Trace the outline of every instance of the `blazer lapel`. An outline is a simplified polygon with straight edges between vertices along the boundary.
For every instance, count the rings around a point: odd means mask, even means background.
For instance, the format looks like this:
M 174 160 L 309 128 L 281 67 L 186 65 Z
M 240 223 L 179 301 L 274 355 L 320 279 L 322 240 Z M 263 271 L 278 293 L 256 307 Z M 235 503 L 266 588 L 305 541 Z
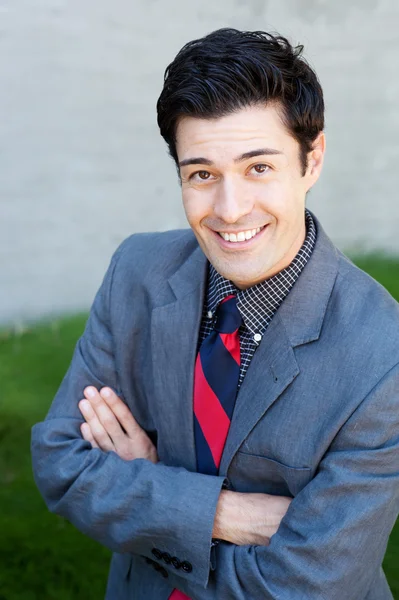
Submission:
M 225 476 L 227 472 L 232 459 L 237 451 L 252 429 L 270 407 L 292 382 L 298 374 L 299 370 L 292 347 L 281 325 L 279 317 L 276 315 L 267 330 L 251 362 L 237 397 L 236 404 L 220 467 L 220 475 Z
M 253 357 L 238 394 L 232 420 L 220 466 L 220 474 L 225 477 L 233 457 L 252 429 L 276 400 L 295 379 L 300 372 L 295 356 L 294 347 L 316 341 L 319 336 L 327 307 L 338 271 L 338 252 L 325 233 L 317 219 L 313 215 L 317 228 L 317 241 L 311 257 L 293 288 L 275 315 Z
M 169 303 L 154 308 L 152 312 L 151 335 L 154 386 L 159 414 L 160 427 L 165 428 L 164 435 L 162 436 L 166 457 L 169 464 L 182 466 L 191 471 L 196 471 L 196 461 L 193 424 L 193 377 L 199 331 L 201 320 L 207 273 L 207 259 L 198 247 L 167 282 L 173 292 L 173 297 L 169 288 Z

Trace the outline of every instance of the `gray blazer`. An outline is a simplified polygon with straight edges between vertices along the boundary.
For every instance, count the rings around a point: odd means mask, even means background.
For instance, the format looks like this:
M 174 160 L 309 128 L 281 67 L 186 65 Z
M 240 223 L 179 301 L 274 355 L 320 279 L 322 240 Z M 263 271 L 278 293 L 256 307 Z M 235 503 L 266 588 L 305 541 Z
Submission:
M 399 306 L 381 286 L 357 268 L 334 247 L 316 219 L 318 235 L 315 251 L 294 287 L 274 317 L 252 361 L 238 395 L 218 477 L 196 473 L 192 404 L 193 370 L 206 281 L 207 262 L 190 230 L 135 235 L 127 239 L 116 252 L 94 302 L 84 334 L 76 346 L 72 362 L 44 422 L 33 426 L 32 451 L 35 480 L 50 510 L 68 518 L 77 528 L 113 551 L 106 598 L 110 600 L 166 600 L 175 586 L 196 600 L 260 599 L 297 600 L 392 600 L 381 565 L 389 536 L 399 512 Z M 93 449 L 79 434 L 82 417 L 77 405 L 87 384 L 113 387 L 156 443 L 161 463 L 155 465 L 145 460 L 124 461 L 115 454 Z M 231 490 L 286 495 L 294 498 L 269 546 L 237 546 L 223 542 L 211 549 L 211 537 L 216 504 L 224 481 Z

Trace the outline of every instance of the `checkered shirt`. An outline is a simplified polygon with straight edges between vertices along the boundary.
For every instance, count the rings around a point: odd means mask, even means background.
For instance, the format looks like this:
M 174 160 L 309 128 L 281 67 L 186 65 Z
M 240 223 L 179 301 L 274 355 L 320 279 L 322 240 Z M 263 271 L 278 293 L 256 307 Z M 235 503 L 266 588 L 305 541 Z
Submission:
M 316 227 L 310 212 L 305 210 L 306 238 L 301 248 L 289 266 L 270 278 L 256 285 L 244 290 L 238 289 L 231 281 L 224 279 L 209 263 L 208 272 L 207 292 L 203 310 L 199 336 L 199 346 L 213 328 L 215 312 L 220 302 L 227 296 L 231 294 L 237 295 L 237 306 L 244 322 L 239 330 L 241 357 L 241 364 L 238 388 L 241 385 L 253 356 L 274 315 L 294 285 L 312 253 L 316 240 Z

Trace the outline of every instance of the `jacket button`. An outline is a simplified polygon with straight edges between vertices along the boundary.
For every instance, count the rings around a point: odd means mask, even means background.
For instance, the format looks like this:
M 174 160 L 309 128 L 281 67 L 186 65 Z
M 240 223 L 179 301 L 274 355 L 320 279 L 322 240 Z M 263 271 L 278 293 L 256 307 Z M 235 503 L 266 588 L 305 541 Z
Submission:
M 153 555 L 154 555 L 157 560 L 160 560 L 162 556 L 162 552 L 158 549 L 157 548 L 153 548 L 151 551 Z
M 172 560 L 172 558 L 170 554 L 166 552 L 165 551 L 162 555 L 162 557 L 163 561 L 167 564 L 170 564 Z
M 163 567 L 161 567 L 159 571 L 162 576 L 162 577 L 167 578 L 168 578 L 168 574 L 167 570 Z
M 180 569 L 181 565 L 181 564 L 180 560 L 176 557 L 172 557 L 171 562 L 173 566 L 177 569 Z
M 181 566 L 182 570 L 186 573 L 190 573 L 192 571 L 192 567 L 191 563 L 187 561 L 183 561 L 181 564 Z

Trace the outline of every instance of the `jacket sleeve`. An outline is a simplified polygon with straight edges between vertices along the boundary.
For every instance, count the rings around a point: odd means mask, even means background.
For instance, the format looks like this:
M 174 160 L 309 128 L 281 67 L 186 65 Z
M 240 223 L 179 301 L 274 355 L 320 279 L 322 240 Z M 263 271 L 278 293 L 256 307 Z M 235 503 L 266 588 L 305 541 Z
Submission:
M 221 542 L 216 549 L 216 568 L 211 574 L 207 589 L 202 589 L 182 582 L 179 587 L 195 600 L 257 600 L 261 598 L 268 600 L 363 600 L 378 573 L 386 550 L 389 536 L 399 512 L 399 365 L 390 370 L 358 407 L 338 433 L 324 457 L 314 478 L 293 500 L 276 533 L 272 536 L 269 546 L 237 546 Z
M 35 481 L 49 509 L 66 518 L 81 531 L 113 551 L 121 553 L 127 552 L 153 558 L 151 551 L 155 547 L 192 564 L 192 572 L 181 572 L 181 577 L 204 587 L 208 581 L 211 543 L 214 515 L 224 478 L 192 473 L 184 469 L 152 463 L 143 459 L 124 461 L 115 452 L 106 453 L 94 448 L 81 437 L 80 426 L 84 420 L 77 406 L 87 385 L 110 386 L 118 393 L 119 384 L 114 362 L 113 341 L 109 320 L 109 303 L 113 276 L 121 249 L 114 256 L 93 304 L 85 330 L 75 349 L 70 367 L 58 391 L 45 420 L 33 426 L 31 448 Z

